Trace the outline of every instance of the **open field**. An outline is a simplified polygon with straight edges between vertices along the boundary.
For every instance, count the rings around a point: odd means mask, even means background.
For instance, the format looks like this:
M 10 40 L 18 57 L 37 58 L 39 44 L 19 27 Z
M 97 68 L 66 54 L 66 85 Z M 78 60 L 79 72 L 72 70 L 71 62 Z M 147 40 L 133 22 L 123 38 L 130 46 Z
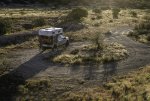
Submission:
M 112 9 L 105 10 L 85 8 L 88 12 L 88 16 L 83 18 L 81 22 L 66 22 L 66 17 L 71 10 L 72 9 L 58 9 L 54 10 L 47 8 L 18 8 L 14 9 L 8 8 L 0 9 L 0 19 L 4 19 L 11 20 L 12 26 L 11 31 L 0 37 L 2 39 L 6 37 L 5 44 L 0 44 L 0 93 L 0 100 L 5 101 L 9 100 L 22 101 L 31 100 L 36 101 L 93 101 L 99 101 L 116 100 L 120 101 L 124 100 L 129 101 L 135 100 L 148 101 L 150 100 L 149 92 L 150 78 L 149 66 L 145 66 L 150 64 L 150 48 L 149 44 L 141 43 L 130 38 L 130 32 L 134 31 L 134 27 L 144 21 L 145 21 L 145 16 L 149 15 L 149 9 L 121 9 L 118 14 L 117 18 L 114 18 L 113 11 Z M 49 50 L 42 52 L 38 49 L 39 47 L 37 33 L 39 29 L 52 26 L 63 27 L 66 35 L 70 37 L 70 44 L 68 48 L 59 47 L 57 51 L 53 52 Z M 40 20 L 39 19 L 44 19 L 44 23 L 40 24 L 40 26 L 36 26 L 35 22 Z M 28 29 L 23 25 L 32 26 Z M 98 33 L 100 35 L 98 40 L 96 34 Z M 97 47 L 99 43 L 101 45 L 99 50 Z M 19 35 L 24 35 L 20 37 L 16 37 Z M 129 73 L 129 75 L 122 76 L 124 75 Z M 22 41 L 15 41 L 20 39 Z M 139 70 L 142 66 L 143 68 Z M 137 72 L 130 72 L 135 71 Z

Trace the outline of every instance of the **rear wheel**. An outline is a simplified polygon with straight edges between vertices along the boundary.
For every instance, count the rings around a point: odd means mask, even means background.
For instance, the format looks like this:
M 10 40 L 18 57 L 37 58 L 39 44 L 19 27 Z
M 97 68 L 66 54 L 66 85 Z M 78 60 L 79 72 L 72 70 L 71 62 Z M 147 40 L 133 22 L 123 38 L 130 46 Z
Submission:
M 54 45 L 52 49 L 52 51 L 56 51 L 57 49 L 57 45 Z
M 43 52 L 44 51 L 47 49 L 44 47 L 41 48 Z

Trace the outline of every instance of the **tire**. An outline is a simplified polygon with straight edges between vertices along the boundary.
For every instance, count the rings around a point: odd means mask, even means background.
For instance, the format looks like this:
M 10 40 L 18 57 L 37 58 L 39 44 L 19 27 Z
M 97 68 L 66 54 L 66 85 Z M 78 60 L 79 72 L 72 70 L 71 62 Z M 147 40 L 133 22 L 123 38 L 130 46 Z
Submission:
M 52 51 L 58 50 L 57 49 L 57 45 L 54 45 L 52 49 Z
M 67 41 L 65 45 L 67 48 L 69 45 L 69 41 Z
M 45 47 L 41 47 L 42 51 L 45 51 L 47 49 Z

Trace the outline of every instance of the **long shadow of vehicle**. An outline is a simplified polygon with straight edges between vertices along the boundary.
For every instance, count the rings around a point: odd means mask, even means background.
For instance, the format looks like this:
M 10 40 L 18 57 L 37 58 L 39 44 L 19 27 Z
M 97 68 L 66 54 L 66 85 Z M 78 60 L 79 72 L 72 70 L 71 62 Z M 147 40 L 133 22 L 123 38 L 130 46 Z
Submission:
M 43 62 L 43 59 L 48 58 L 50 56 L 54 56 L 54 55 L 56 56 L 60 54 L 61 54 L 62 51 L 59 51 L 58 49 L 58 51 L 54 53 L 52 52 L 40 53 L 35 56 L 28 61 L 22 64 L 16 69 L 12 71 L 7 74 L 1 76 L 0 79 L 0 101 L 11 101 L 15 100 L 14 97 L 15 96 L 18 94 L 18 87 L 19 85 L 23 85 L 27 79 L 31 78 L 35 75 L 42 71 L 43 71 L 48 68 L 48 67 L 52 65 L 53 64 L 45 60 Z

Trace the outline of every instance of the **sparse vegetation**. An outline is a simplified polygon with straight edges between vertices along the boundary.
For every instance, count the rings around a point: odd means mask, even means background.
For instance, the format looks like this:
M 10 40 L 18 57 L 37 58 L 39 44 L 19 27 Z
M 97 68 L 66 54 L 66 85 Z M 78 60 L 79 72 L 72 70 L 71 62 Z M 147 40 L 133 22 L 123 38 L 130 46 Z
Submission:
M 104 48 L 104 37 L 103 33 L 99 32 L 97 32 L 94 36 L 92 40 L 92 41 L 96 47 L 97 50 L 103 50 Z
M 18 87 L 18 91 L 19 95 L 16 99 L 16 101 L 19 101 L 21 99 L 22 101 L 31 100 L 37 100 L 35 99 L 41 100 L 39 99 L 43 100 L 46 99 L 44 100 L 48 100 L 49 96 L 50 97 L 48 93 L 51 89 L 51 81 L 47 79 L 44 80 L 44 79 L 40 80 L 30 80 L 26 81 L 24 85 L 21 85 Z M 32 96 L 37 96 L 36 98 Z
M 114 19 L 118 19 L 119 14 L 120 10 L 119 8 L 116 8 L 112 9 L 112 14 Z
M 92 44 L 94 45 L 83 46 L 82 48 L 78 49 L 76 49 L 72 51 L 69 53 L 65 54 L 61 54 L 53 58 L 51 58 L 51 62 L 52 61 L 55 63 L 69 64 L 72 65 L 79 64 L 83 64 L 94 63 L 92 64 L 99 63 L 105 63 L 113 61 L 118 61 L 127 57 L 128 53 L 126 49 L 125 51 L 125 47 L 117 43 L 112 43 L 109 45 L 105 46 L 105 48 L 100 46 L 98 46 L 96 45 L 100 43 Z
M 17 87 L 17 96 L 15 96 L 16 101 L 18 101 L 21 99 L 22 101 L 29 100 L 36 100 L 38 97 L 38 100 L 49 100 L 49 98 L 53 100 L 67 101 L 74 100 L 72 101 L 77 101 L 90 100 L 88 99 L 95 100 L 111 100 L 109 101 L 118 100 L 135 100 L 133 99 L 140 100 L 145 100 L 149 101 L 150 97 L 149 96 L 150 92 L 149 88 L 150 84 L 150 67 L 148 66 L 142 68 L 137 71 L 130 73 L 127 75 L 123 76 L 115 77 L 110 81 L 106 83 L 105 83 L 101 86 L 87 87 L 83 87 L 83 84 L 77 85 L 82 87 L 82 89 L 74 90 L 72 88 L 77 86 L 71 86 L 67 85 L 65 86 L 61 79 L 57 79 L 58 82 L 62 84 L 59 87 L 55 86 L 54 88 L 55 83 L 53 79 L 48 78 L 36 79 L 32 79 L 28 80 L 23 83 L 21 80 L 17 81 L 16 80 L 9 77 L 7 77 L 7 79 L 5 82 L 8 80 L 12 82 L 17 82 L 13 84 L 22 84 Z M 1 88 L 2 86 L 4 87 L 3 89 L 4 91 L 5 86 L 9 86 L 7 85 L 2 85 L 1 83 Z M 14 87 L 15 85 L 11 86 Z M 10 88 L 13 90 L 15 89 Z M 5 90 L 9 90 L 7 89 L 5 89 Z M 59 95 L 59 96 L 56 95 L 60 94 Z M 82 82 L 84 81 L 79 81 Z
M 138 15 L 135 11 L 131 11 L 130 13 L 132 17 L 138 17 Z
M 2 19 L 0 19 L 0 35 L 3 35 L 9 32 L 10 32 L 11 28 L 11 24 L 10 20 Z
M 73 9 L 68 15 L 66 19 L 68 21 L 78 21 L 76 22 L 80 21 L 79 22 L 81 21 L 83 17 L 87 17 L 88 15 L 88 11 L 86 9 L 80 8 L 75 8 L 77 9 Z
M 0 35 L 9 33 L 12 35 L 0 36 L 0 41 L 6 38 L 8 44 L 2 43 L 0 49 L 0 100 L 5 101 L 11 101 L 12 99 L 16 101 L 26 101 L 30 100 L 37 101 L 35 100 L 46 101 L 50 100 L 55 101 L 121 101 L 130 101 L 134 100 L 141 101 L 150 101 L 150 66 L 140 68 L 137 72 L 126 73 L 131 70 L 125 70 L 133 65 L 134 69 L 139 66 L 148 63 L 149 55 L 149 51 L 148 46 L 145 50 L 146 45 L 140 44 L 133 41 L 129 38 L 125 36 L 128 32 L 128 28 L 123 33 L 122 30 L 127 27 L 131 27 L 129 29 L 135 26 L 134 31 L 129 34 L 130 37 L 142 42 L 149 43 L 150 41 L 150 19 L 149 14 L 150 10 L 145 8 L 149 8 L 150 6 L 149 0 L 114 0 L 113 2 L 105 0 L 98 0 L 99 4 L 96 0 L 53 0 L 1 0 L 0 3 L 2 7 L 0 10 Z M 63 47 L 58 47 L 55 52 L 49 52 L 52 50 L 48 50 L 43 52 L 38 51 L 38 39 L 35 35 L 39 29 L 49 27 L 61 27 L 65 30 L 65 35 L 69 37 L 70 41 L 70 46 L 62 51 L 58 51 Z M 5 4 L 16 4 L 20 6 L 24 5 L 24 7 L 9 8 L 5 8 Z M 34 4 L 35 7 L 29 7 L 25 4 Z M 107 79 L 105 83 L 105 75 L 109 75 Z M 109 30 L 113 33 L 103 33 Z M 110 73 L 112 68 L 116 73 Z M 22 74 L 27 76 L 27 78 L 22 78 Z M 122 72 L 127 75 L 121 76 Z M 128 43 L 134 43 L 134 47 L 132 44 L 128 45 Z M 127 58 L 127 61 L 120 61 Z M 27 69 L 27 73 L 23 70 Z M 137 48 L 136 47 L 141 45 L 141 47 Z M 142 63 L 140 65 L 136 62 Z M 18 75 L 11 75 L 15 73 Z M 39 8 L 41 4 L 43 6 Z M 131 56 L 135 56 L 135 59 Z M 128 58 L 126 57 L 131 54 Z M 31 32 L 33 31 L 34 35 Z M 112 66 L 115 65 L 115 68 Z M 141 8 L 143 9 L 136 9 Z
M 102 12 L 102 10 L 100 9 L 93 9 L 93 12 L 99 14 L 103 13 Z
M 25 30 L 32 29 L 33 29 L 34 25 L 32 24 L 23 24 L 23 26 L 22 24 L 23 28 L 27 29 Z
M 10 62 L 9 59 L 4 55 L 6 54 L 4 50 L 1 49 L 0 52 L 0 59 L 1 57 L 0 62 L 0 76 L 4 74 L 6 73 L 4 72 L 8 72 L 11 68 L 10 66 Z
M 149 30 L 150 26 L 150 21 L 148 17 L 146 17 L 145 21 L 143 21 L 137 25 L 135 27 L 134 31 L 129 34 L 129 36 L 130 36 L 137 40 L 141 42 L 148 43 L 149 42 L 150 32 L 150 28 Z
M 38 27 L 46 25 L 45 19 L 43 18 L 38 18 L 32 21 L 32 22 L 35 27 Z

